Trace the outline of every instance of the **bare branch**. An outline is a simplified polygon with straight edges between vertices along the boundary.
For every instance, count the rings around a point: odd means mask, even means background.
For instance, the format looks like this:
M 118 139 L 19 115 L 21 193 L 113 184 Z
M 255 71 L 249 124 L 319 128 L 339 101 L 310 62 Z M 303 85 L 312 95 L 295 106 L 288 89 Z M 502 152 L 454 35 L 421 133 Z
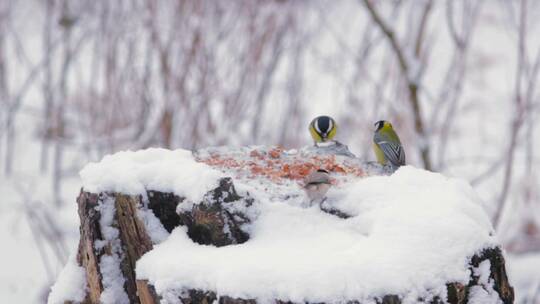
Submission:
M 494 226 L 497 230 L 500 226 L 502 216 L 507 204 L 509 192 L 513 175 L 514 166 L 515 152 L 517 147 L 518 135 L 522 126 L 525 113 L 525 109 L 524 105 L 526 102 L 522 90 L 522 86 L 523 74 L 525 70 L 527 21 L 527 0 L 520 0 L 520 7 L 519 29 L 518 42 L 518 55 L 517 53 L 518 63 L 516 69 L 515 87 L 514 88 L 515 94 L 513 102 L 515 112 L 511 127 L 510 140 L 507 150 L 507 158 L 505 164 L 504 174 L 502 188 L 497 204 L 497 208 L 493 220 Z
M 422 117 L 422 112 L 418 94 L 419 88 L 417 83 L 418 79 L 412 79 L 410 73 L 410 65 L 407 60 L 404 49 L 399 44 L 395 32 L 386 24 L 373 5 L 370 0 L 362 0 L 365 6 L 373 19 L 387 38 L 398 61 L 402 74 L 404 80 L 406 81 L 408 90 L 408 99 L 413 114 L 415 131 L 420 138 L 419 150 L 420 152 L 424 167 L 428 170 L 432 169 L 430 154 L 430 150 L 427 135 Z M 425 8 L 419 32 L 416 39 L 422 39 L 424 28 L 426 25 L 427 16 L 430 10 L 431 5 L 427 4 Z M 418 50 L 420 50 L 421 44 L 418 40 L 416 44 Z

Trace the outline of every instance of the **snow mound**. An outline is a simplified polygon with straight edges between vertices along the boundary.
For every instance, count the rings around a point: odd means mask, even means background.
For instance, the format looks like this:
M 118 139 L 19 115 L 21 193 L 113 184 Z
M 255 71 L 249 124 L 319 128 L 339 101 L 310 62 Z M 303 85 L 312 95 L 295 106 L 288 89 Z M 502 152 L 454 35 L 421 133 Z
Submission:
M 51 291 L 48 297 L 47 303 L 52 304 L 62 304 L 71 301 L 75 303 L 79 303 L 83 301 L 87 292 L 85 269 L 77 265 L 76 258 L 76 254 L 72 253 L 63 269 L 60 273 L 55 283 L 51 288 Z
M 190 239 L 184 227 L 178 227 L 137 262 L 137 278 L 149 280 L 165 303 L 179 301 L 178 296 L 190 289 L 214 291 L 219 295 L 270 302 L 276 299 L 295 302 L 320 302 L 333 303 L 355 300 L 369 302 L 388 294 L 399 295 L 404 303 L 416 303 L 419 298 L 429 300 L 436 296 L 446 298 L 446 283 L 457 282 L 466 285 L 471 275 L 468 263 L 473 255 L 485 248 L 498 246 L 490 222 L 473 190 L 466 182 L 407 166 L 401 168 L 390 176 L 372 176 L 364 164 L 359 171 L 347 170 L 359 160 L 330 155 L 310 163 L 309 168 L 332 166 L 330 170 L 335 181 L 324 204 L 352 216 L 345 220 L 324 212 L 318 206 L 308 207 L 297 175 L 303 176 L 305 169 L 291 170 L 291 160 L 306 161 L 301 151 L 264 150 L 272 159 L 260 157 L 260 150 L 251 148 L 251 152 L 237 150 L 203 151 L 193 157 L 185 152 L 160 150 L 111 156 L 100 164 L 94 164 L 81 172 L 86 190 L 126 191 L 140 193 L 146 189 L 174 192 L 194 202 L 214 186 L 219 176 L 231 176 L 239 195 L 254 197 L 258 216 L 248 227 L 250 238 L 246 243 L 221 247 L 196 244 Z M 129 177 L 111 172 L 104 166 L 121 167 L 122 173 L 133 172 Z M 289 165 L 289 173 L 281 174 L 285 165 Z M 209 164 L 215 168 L 199 163 L 194 159 Z
M 105 156 L 100 162 L 87 164 L 80 172 L 84 191 L 95 193 L 106 192 L 117 192 L 130 195 L 145 195 L 147 190 L 175 193 L 191 201 L 200 201 L 205 193 L 213 189 L 218 185 L 218 181 L 222 174 L 206 165 L 195 161 L 191 151 L 181 149 L 172 150 L 153 148 L 134 152 L 127 151 Z

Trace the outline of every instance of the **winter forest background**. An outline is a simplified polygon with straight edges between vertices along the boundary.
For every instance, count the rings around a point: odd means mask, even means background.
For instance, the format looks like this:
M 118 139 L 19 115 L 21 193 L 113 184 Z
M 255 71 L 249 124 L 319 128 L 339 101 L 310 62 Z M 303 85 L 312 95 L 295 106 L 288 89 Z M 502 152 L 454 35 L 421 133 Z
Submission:
M 2 303 L 44 303 L 50 287 L 78 241 L 78 218 L 75 201 L 80 187 L 78 172 L 84 164 L 119 150 L 157 147 L 194 149 L 219 145 L 282 145 L 288 149 L 312 144 L 306 126 L 315 115 L 326 114 L 335 117 L 339 126 L 337 138 L 363 159 L 374 160 L 370 147 L 374 121 L 381 119 L 391 120 L 400 135 L 410 164 L 468 180 L 479 192 L 507 251 L 511 282 L 516 286 L 519 303 L 540 303 L 540 135 L 539 131 L 540 1 L 528 0 L 502 1 L 460 0 L 394 0 L 390 1 L 356 0 L 297 0 L 159 1 L 155 0 L 107 1 L 39 0 L 0 0 L 0 235 L 3 243 L 0 262 L 0 298 Z

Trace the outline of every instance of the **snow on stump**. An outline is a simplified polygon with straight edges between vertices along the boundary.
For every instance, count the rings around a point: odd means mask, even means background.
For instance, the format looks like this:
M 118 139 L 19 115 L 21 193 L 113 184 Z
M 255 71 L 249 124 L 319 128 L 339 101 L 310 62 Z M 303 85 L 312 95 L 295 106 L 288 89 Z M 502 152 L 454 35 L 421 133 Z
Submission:
M 83 188 L 77 201 L 81 223 L 79 248 L 76 257 L 71 259 L 52 290 L 48 303 L 215 303 L 230 304 L 277 303 L 513 303 L 513 289 L 508 282 L 503 255 L 481 203 L 469 185 L 462 181 L 406 166 L 389 176 L 379 165 L 344 156 L 317 153 L 313 148 L 285 151 L 279 148 L 258 146 L 234 149 L 224 148 L 206 149 L 193 154 L 184 150 L 151 149 L 134 152 L 122 152 L 106 157 L 100 162 L 87 165 L 81 172 Z M 333 185 L 322 205 L 309 206 L 302 189 L 302 178 L 319 167 L 331 171 Z

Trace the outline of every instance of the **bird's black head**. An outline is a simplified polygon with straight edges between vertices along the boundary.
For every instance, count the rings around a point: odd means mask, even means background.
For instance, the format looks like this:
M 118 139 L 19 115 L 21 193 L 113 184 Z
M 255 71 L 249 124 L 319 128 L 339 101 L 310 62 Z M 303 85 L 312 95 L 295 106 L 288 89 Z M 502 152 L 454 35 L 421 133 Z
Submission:
M 378 131 L 383 128 L 386 121 L 382 120 L 377 121 L 375 124 L 374 124 L 376 128 L 376 131 Z
M 313 126 L 317 133 L 321 135 L 321 137 L 326 137 L 333 128 L 335 124 L 333 119 L 331 117 L 327 116 L 319 116 L 313 120 Z

